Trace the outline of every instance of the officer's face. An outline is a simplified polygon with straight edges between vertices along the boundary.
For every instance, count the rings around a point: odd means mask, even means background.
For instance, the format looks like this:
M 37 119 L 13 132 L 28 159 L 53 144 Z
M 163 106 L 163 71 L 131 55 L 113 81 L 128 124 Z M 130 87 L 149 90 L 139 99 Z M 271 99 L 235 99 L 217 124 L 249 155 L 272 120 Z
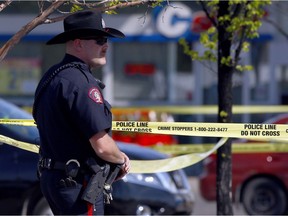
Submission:
M 83 49 L 83 59 L 91 68 L 95 68 L 100 67 L 106 64 L 106 54 L 108 47 L 107 41 L 103 40 L 97 43 L 98 42 L 94 39 L 90 39 L 92 40 L 80 40 L 82 41 Z

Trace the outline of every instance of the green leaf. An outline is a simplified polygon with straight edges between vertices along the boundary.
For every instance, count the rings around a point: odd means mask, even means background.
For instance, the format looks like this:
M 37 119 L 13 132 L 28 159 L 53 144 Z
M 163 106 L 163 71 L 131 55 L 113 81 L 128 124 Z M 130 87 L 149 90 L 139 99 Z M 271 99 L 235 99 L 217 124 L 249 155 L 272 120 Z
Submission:
M 73 4 L 70 11 L 73 13 L 79 11 L 83 10 L 84 9 L 80 6 L 75 4 Z
M 250 47 L 250 43 L 248 42 L 244 42 L 242 45 L 242 49 L 244 52 L 248 52 Z
M 221 118 L 226 118 L 228 115 L 228 113 L 222 110 L 219 114 Z

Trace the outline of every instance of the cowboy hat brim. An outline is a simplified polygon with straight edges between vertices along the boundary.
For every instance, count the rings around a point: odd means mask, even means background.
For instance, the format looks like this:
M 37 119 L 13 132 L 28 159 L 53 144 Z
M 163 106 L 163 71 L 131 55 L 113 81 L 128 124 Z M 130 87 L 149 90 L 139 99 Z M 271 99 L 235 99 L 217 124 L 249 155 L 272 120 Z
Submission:
M 95 38 L 100 36 L 109 37 L 124 38 L 125 36 L 122 32 L 116 29 L 112 28 L 104 28 L 102 32 L 102 30 L 94 29 L 75 29 L 70 31 L 66 31 L 55 36 L 45 43 L 48 45 L 57 44 L 61 44 L 66 42 L 70 40 L 73 40 L 79 38 L 91 37 L 95 37 Z

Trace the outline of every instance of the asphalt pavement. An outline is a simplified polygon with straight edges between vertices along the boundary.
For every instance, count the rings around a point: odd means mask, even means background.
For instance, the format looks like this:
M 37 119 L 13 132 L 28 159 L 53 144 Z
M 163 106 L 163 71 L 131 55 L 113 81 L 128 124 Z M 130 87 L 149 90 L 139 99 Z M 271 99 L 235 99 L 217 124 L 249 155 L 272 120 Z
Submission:
M 195 200 L 196 198 L 193 214 L 191 215 L 216 215 L 217 212 L 216 207 L 216 202 L 207 201 L 203 198 L 199 192 L 199 181 L 197 177 L 189 177 L 189 180 L 191 184 L 191 188 L 192 190 L 195 194 Z M 236 206 L 234 203 L 233 207 L 233 211 L 234 215 L 247 215 L 244 210 L 241 204 Z

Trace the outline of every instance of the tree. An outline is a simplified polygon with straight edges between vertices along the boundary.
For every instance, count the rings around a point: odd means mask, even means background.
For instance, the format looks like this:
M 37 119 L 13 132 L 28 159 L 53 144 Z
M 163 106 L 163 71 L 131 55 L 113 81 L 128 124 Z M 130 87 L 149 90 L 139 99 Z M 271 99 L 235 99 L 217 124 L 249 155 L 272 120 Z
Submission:
M 234 73 L 251 69 L 251 66 L 245 65 L 240 65 L 241 57 L 240 55 L 242 51 L 249 51 L 249 40 L 258 36 L 258 30 L 261 25 L 261 19 L 265 13 L 265 6 L 271 3 L 270 1 L 258 1 L 236 0 L 224 1 L 215 0 L 211 1 L 199 1 L 206 15 L 212 23 L 212 27 L 205 32 L 201 33 L 200 40 L 206 50 L 202 56 L 196 51 L 190 49 L 186 41 L 182 39 L 180 42 L 184 48 L 184 52 L 191 56 L 192 60 L 208 60 L 217 62 L 218 86 L 218 123 L 232 123 L 232 107 L 233 103 L 232 88 L 232 78 Z M 217 192 L 217 215 L 233 215 L 231 192 L 232 180 L 232 167 L 231 140 L 229 139 L 224 145 L 218 149 L 217 154 L 216 184 Z
M 17 44 L 21 39 L 39 25 L 52 23 L 60 21 L 70 14 L 78 10 L 81 10 L 85 8 L 95 9 L 99 9 L 104 12 L 111 13 L 117 9 L 129 7 L 134 7 L 140 5 L 146 5 L 149 7 L 153 7 L 159 4 L 162 0 L 128 0 L 122 1 L 118 0 L 88 1 L 69 0 L 65 1 L 61 0 L 49 1 L 42 0 L 34 3 L 39 5 L 39 12 L 38 16 L 24 26 L 10 39 L 0 48 L 0 61 L 2 61 L 5 57 L 11 48 Z M 58 9 L 62 6 L 67 4 L 71 5 L 70 11 L 62 12 L 59 16 L 52 18 L 48 18 L 54 11 Z M 5 3 L 0 4 L 0 12 L 4 10 L 8 6 L 14 2 L 11 0 L 7 0 L 3 2 Z

